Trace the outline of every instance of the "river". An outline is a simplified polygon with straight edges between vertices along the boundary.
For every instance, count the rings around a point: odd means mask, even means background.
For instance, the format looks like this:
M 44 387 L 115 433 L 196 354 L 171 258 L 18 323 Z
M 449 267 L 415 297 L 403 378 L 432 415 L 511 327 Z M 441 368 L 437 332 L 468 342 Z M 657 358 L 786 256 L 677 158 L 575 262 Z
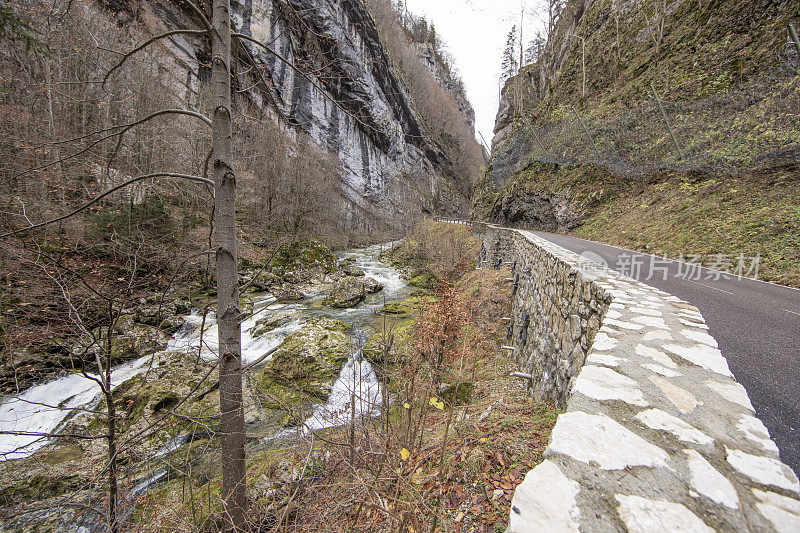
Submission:
M 364 302 L 351 309 L 335 309 L 322 306 L 323 290 L 318 288 L 306 292 L 308 299 L 292 304 L 278 304 L 272 296 L 253 295 L 253 313 L 242 322 L 242 358 L 245 365 L 259 360 L 266 352 L 280 345 L 287 336 L 300 329 L 310 318 L 321 315 L 342 320 L 354 326 L 355 335 L 361 334 L 371 318 L 385 303 L 400 300 L 412 292 L 397 270 L 379 259 L 379 253 L 388 245 L 376 245 L 336 254 L 340 260 L 352 259 L 367 275 L 383 285 L 382 292 L 368 296 Z M 79 374 L 72 374 L 31 387 L 20 394 L 4 398 L 0 404 L 0 461 L 27 457 L 50 441 L 47 435 L 56 432 L 79 408 L 90 409 L 100 401 L 98 383 Z M 381 397 L 378 380 L 371 366 L 357 350 L 343 366 L 326 403 L 314 406 L 313 414 L 295 431 L 308 432 L 342 423 L 341 414 L 353 411 L 344 407 L 351 400 L 351 392 L 356 386 L 359 403 L 356 407 L 358 413 L 365 415 L 373 414 L 379 406 Z M 169 342 L 166 352 L 185 351 L 197 352 L 202 340 L 201 356 L 213 362 L 218 346 L 217 325 L 213 314 L 207 314 L 201 334 L 202 315 L 196 313 L 183 317 L 185 325 Z M 147 370 L 153 356 L 146 356 L 113 368 L 112 385 L 116 386 Z M 263 335 L 253 337 L 250 333 L 258 320 L 279 312 L 293 317 L 287 323 Z

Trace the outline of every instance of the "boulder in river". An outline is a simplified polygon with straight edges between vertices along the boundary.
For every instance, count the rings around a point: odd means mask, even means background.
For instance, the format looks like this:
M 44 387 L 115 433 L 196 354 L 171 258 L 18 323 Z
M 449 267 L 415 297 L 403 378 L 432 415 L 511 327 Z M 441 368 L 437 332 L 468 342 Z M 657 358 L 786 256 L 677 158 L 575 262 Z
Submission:
M 270 264 L 270 268 L 274 274 L 282 278 L 285 282 L 294 284 L 308 281 L 333 272 L 337 269 L 336 258 L 326 246 L 314 240 L 289 242 L 280 245 Z
M 256 321 L 249 334 L 254 338 L 259 337 L 277 328 L 284 326 L 299 316 L 300 312 L 292 310 L 284 310 L 280 311 L 271 312 L 266 316 Z
M 260 272 L 254 272 L 243 276 L 245 284 L 249 284 L 247 287 L 247 292 L 263 292 L 271 290 L 274 287 L 281 285 L 282 281 L 278 276 L 268 271 L 264 271 Z
M 167 345 L 167 340 L 163 333 L 157 328 L 141 324 L 136 324 L 131 330 L 124 334 L 113 336 L 111 346 L 112 364 L 118 364 L 127 360 L 134 359 L 155 353 L 166 349 Z
M 164 319 L 159 325 L 159 329 L 169 335 L 173 335 L 183 327 L 184 323 L 184 319 L 179 316 L 171 316 Z
M 355 348 L 352 338 L 347 333 L 352 326 L 344 322 L 326 317 L 318 317 L 311 321 L 298 331 L 287 337 L 263 369 L 258 372 L 255 380 L 256 392 L 265 407 L 286 412 L 285 425 L 295 425 L 308 416 L 313 405 L 326 401 L 342 367 Z
M 361 277 L 366 275 L 364 270 L 350 262 L 344 262 L 340 267 L 343 273 L 348 276 Z
M 365 291 L 369 294 L 374 294 L 379 292 L 383 289 L 383 285 L 374 279 L 368 277 L 363 280 Z
M 291 288 L 285 288 L 275 292 L 275 296 L 278 303 L 289 303 L 294 302 L 301 301 L 307 298 L 307 296 L 298 290 Z
M 351 277 L 347 277 L 336 283 L 333 289 L 323 301 L 324 305 L 335 308 L 348 308 L 356 306 L 365 299 L 366 293 L 364 282 L 359 279 Z

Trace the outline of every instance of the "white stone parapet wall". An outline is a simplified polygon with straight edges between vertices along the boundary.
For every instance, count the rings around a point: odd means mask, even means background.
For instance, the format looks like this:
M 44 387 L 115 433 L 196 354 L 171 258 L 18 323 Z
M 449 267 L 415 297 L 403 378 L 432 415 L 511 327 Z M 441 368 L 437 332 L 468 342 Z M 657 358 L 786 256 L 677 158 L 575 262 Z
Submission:
M 794 472 L 779 460 L 778 449 L 752 407 L 746 389 L 736 381 L 698 309 L 676 297 L 600 266 L 586 263 L 581 257 L 528 232 L 476 224 L 475 233 L 483 239 L 483 266 L 513 265 L 516 290 L 510 343 L 522 371 L 530 375 L 534 393 L 560 404 L 565 411 L 557 419 L 543 462 L 531 470 L 516 489 L 507 532 L 610 531 L 649 532 L 772 531 L 800 533 L 800 484 Z M 525 334 L 520 320 L 527 312 L 529 323 Z

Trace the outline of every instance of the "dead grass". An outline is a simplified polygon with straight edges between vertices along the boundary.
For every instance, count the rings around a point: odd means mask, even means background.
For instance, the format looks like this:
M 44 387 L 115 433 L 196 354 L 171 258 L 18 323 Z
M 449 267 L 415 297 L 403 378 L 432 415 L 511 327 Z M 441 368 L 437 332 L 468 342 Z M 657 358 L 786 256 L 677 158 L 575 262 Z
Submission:
M 480 249 L 480 244 L 477 239 L 473 237 L 469 228 L 465 226 L 437 222 L 431 219 L 425 219 L 416 225 L 400 246 L 394 249 L 391 258 L 396 265 L 416 271 L 426 271 L 441 279 L 455 280 L 473 269 L 473 262 Z

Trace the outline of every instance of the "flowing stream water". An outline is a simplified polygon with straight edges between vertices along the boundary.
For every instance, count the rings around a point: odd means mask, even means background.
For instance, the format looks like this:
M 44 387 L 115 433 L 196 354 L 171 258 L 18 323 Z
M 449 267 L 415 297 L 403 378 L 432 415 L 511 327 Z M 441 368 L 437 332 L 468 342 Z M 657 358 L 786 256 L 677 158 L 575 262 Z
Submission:
M 324 296 L 321 290 L 311 291 L 306 300 L 291 304 L 277 304 L 272 297 L 254 297 L 253 312 L 242 324 L 242 358 L 245 365 L 258 361 L 266 352 L 280 345 L 287 336 L 297 331 L 313 316 L 325 316 L 342 320 L 354 326 L 356 332 L 363 330 L 374 315 L 385 303 L 402 299 L 412 292 L 397 270 L 379 260 L 379 253 L 388 245 L 375 245 L 338 254 L 341 261 L 352 257 L 365 274 L 383 285 L 383 291 L 369 296 L 358 306 L 348 309 L 331 309 L 320 304 Z M 99 388 L 96 382 L 79 374 L 72 374 L 30 388 L 20 394 L 4 398 L 0 404 L 0 461 L 26 457 L 49 442 L 47 434 L 55 432 L 76 408 L 92 408 L 99 400 Z M 343 366 L 326 403 L 314 406 L 313 414 L 293 432 L 305 432 L 346 423 L 355 409 L 357 415 L 373 415 L 380 406 L 381 398 L 379 382 L 371 366 L 357 350 Z M 202 340 L 201 356 L 210 361 L 215 359 L 218 346 L 217 328 L 214 314 L 207 314 L 201 336 L 202 315 L 193 314 L 184 318 L 186 325 L 170 340 L 166 351 L 189 350 L 196 354 Z M 112 372 L 112 385 L 116 386 L 147 370 L 153 356 L 148 356 L 117 366 Z M 287 313 L 292 319 L 280 327 L 254 338 L 250 333 L 257 321 L 274 313 Z M 354 396 L 357 402 L 355 407 L 349 404 Z

